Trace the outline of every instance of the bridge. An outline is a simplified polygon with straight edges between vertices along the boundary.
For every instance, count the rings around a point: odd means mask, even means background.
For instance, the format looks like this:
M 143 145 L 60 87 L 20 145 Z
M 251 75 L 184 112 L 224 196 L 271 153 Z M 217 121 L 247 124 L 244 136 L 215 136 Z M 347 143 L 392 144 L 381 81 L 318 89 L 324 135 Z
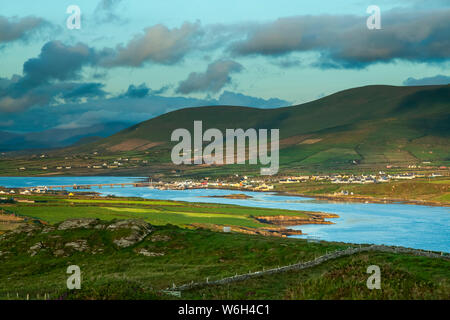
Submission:
M 125 186 L 142 187 L 147 187 L 152 185 L 154 183 L 150 182 L 137 182 L 139 183 L 133 182 L 135 183 L 118 183 L 96 184 L 87 184 L 79 185 L 75 184 L 71 185 L 59 185 L 43 186 L 27 188 L 28 189 L 38 188 L 50 190 L 55 189 L 62 189 L 60 190 L 68 189 L 72 188 L 76 190 L 85 189 L 90 189 L 93 187 L 97 187 L 100 189 L 103 187 L 108 187 L 112 188 L 116 186 L 125 187 Z

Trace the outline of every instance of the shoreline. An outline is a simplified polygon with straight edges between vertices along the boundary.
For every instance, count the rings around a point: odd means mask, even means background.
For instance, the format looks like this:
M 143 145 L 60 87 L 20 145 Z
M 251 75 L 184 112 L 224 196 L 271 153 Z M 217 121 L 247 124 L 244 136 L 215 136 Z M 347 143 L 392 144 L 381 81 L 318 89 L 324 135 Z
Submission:
M 351 202 L 366 203 L 391 204 L 395 203 L 417 205 L 431 206 L 442 207 L 450 207 L 450 203 L 443 203 L 435 201 L 423 200 L 416 200 L 412 199 L 408 200 L 407 199 L 385 198 L 381 199 L 369 196 L 345 196 L 323 195 L 315 195 L 301 194 L 293 192 L 281 191 L 274 191 L 275 194 L 281 196 L 303 197 L 310 198 L 314 198 L 318 200 L 331 200 L 339 202 Z
M 180 191 L 189 190 L 199 190 L 206 189 L 217 190 L 236 191 L 249 192 L 270 193 L 279 196 L 287 196 L 307 198 L 313 198 L 317 200 L 329 200 L 339 202 L 375 203 L 380 204 L 391 204 L 395 203 L 426 206 L 443 207 L 450 207 L 450 203 L 425 200 L 386 198 L 381 199 L 369 196 L 352 196 L 316 195 L 302 194 L 293 192 L 272 190 L 270 191 L 250 190 L 242 189 L 217 188 L 208 188 L 187 188 Z M 205 198 L 217 198 L 240 199 L 244 200 L 252 198 L 249 196 L 245 197 L 230 195 L 223 196 L 201 196 Z M 29 187 L 8 187 L 0 186 L 0 188 L 11 189 L 26 189 Z M 92 194 L 101 194 L 101 193 L 93 191 Z M 179 189 L 165 189 L 168 190 L 181 190 Z M 72 191 L 77 193 L 80 191 Z
M 382 204 L 390 204 L 394 203 L 429 206 L 442 207 L 450 207 L 450 202 L 441 202 L 429 200 L 408 199 L 390 198 L 385 197 L 383 198 L 377 198 L 372 196 L 358 195 L 336 195 L 326 194 L 322 195 L 314 194 L 304 194 L 295 192 L 272 190 L 268 191 L 262 190 L 249 190 L 245 188 L 230 188 L 214 187 L 208 186 L 210 187 L 195 187 L 183 189 L 182 190 L 200 190 L 204 189 L 232 191 L 253 192 L 270 193 L 274 195 L 309 198 L 313 198 L 317 200 L 327 200 L 341 202 L 375 203 Z M 232 194 L 228 195 L 204 196 L 206 198 L 218 198 L 241 199 L 245 200 L 251 198 L 251 196 L 247 196 L 243 194 Z M 26 189 L 30 187 L 10 187 L 0 186 L 0 189 Z M 142 179 L 149 179 L 145 177 L 132 177 L 140 180 L 135 183 L 142 182 Z M 23 178 L 27 176 L 1 176 L 13 178 L 19 177 Z M 71 176 L 74 177 L 93 177 L 91 176 Z M 175 188 L 173 189 L 165 189 L 168 190 L 181 190 L 176 188 Z M 105 176 L 106 177 L 116 177 L 117 176 Z M 30 178 L 34 178 L 36 176 L 30 176 Z M 76 190 L 71 192 L 77 192 Z M 93 193 L 98 193 L 94 191 Z

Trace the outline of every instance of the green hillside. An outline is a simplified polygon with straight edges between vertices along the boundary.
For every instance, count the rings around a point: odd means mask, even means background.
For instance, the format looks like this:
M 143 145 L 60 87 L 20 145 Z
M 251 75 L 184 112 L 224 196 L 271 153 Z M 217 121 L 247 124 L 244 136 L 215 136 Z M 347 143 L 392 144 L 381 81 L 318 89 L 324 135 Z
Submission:
M 170 138 L 172 131 L 178 128 L 185 128 L 193 132 L 193 120 L 203 120 L 203 129 L 216 128 L 223 130 L 227 128 L 276 128 L 280 129 L 280 157 L 281 169 L 305 169 L 354 168 L 372 168 L 389 164 L 394 165 L 420 164 L 425 161 L 437 166 L 450 164 L 450 85 L 440 86 L 397 87 L 379 85 L 349 89 L 315 101 L 295 106 L 273 109 L 261 109 L 246 107 L 220 106 L 190 108 L 174 111 L 136 125 L 104 139 L 60 151 L 64 153 L 80 154 L 96 151 L 104 156 L 140 156 L 151 164 L 169 164 L 171 147 Z M 223 166 L 220 171 L 235 170 L 259 170 L 254 166 Z M 190 166 L 180 169 L 198 170 L 198 167 Z M 201 168 L 203 172 L 208 172 L 209 168 Z
M 393 253 L 370 251 L 339 257 L 305 269 L 260 276 L 223 285 L 205 286 L 181 292 L 179 297 L 167 294 L 166 288 L 195 282 L 214 281 L 229 277 L 315 260 L 317 257 L 359 246 L 351 244 L 332 242 L 311 243 L 303 239 L 291 239 L 234 233 L 223 233 L 202 229 L 186 229 L 171 225 L 155 226 L 140 220 L 102 220 L 85 218 L 65 220 L 57 224 L 30 223 L 0 236 L 0 300 L 95 300 L 226 299 L 348 299 L 374 300 L 379 299 L 448 299 L 449 285 L 449 259 L 414 255 L 410 253 Z M 367 267 L 373 264 L 379 266 L 382 271 L 381 290 L 369 290 L 366 285 L 368 277 Z M 76 264 L 81 270 L 80 290 L 67 290 L 67 267 Z

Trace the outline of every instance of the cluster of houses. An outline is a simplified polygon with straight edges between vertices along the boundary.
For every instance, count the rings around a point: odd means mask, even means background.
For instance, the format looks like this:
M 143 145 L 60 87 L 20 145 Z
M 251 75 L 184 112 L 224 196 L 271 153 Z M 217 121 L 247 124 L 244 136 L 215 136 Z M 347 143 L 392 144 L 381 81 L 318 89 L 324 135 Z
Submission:
M 5 194 L 12 195 L 18 194 L 23 195 L 30 195 L 34 193 L 36 194 L 47 193 L 48 191 L 47 187 L 32 187 L 34 188 L 26 189 L 14 189 L 4 190 L 0 190 L 0 195 L 7 195 Z
M 381 183 L 388 182 L 392 180 L 411 180 L 417 178 L 422 178 L 427 177 L 432 178 L 436 177 L 440 177 L 443 175 L 438 173 L 434 173 L 427 175 L 420 173 L 412 173 L 390 174 L 380 171 L 378 174 L 356 175 L 351 174 L 349 175 L 334 174 L 330 175 L 316 175 L 308 176 L 286 177 L 279 180 L 278 182 L 282 184 L 291 183 L 297 183 L 309 181 L 329 181 L 336 184 L 358 184 Z
M 164 182 L 163 181 L 151 183 L 150 188 L 166 190 L 174 190 L 197 189 L 205 188 L 226 189 L 235 189 L 253 191 L 270 191 L 274 189 L 273 183 L 287 184 L 292 183 L 299 183 L 309 181 L 328 181 L 337 184 L 358 184 L 381 183 L 388 182 L 392 180 L 411 180 L 416 178 L 429 177 L 431 178 L 443 176 L 441 174 L 435 173 L 428 175 L 416 173 L 387 174 L 381 171 L 377 174 L 357 175 L 349 174 L 313 175 L 310 176 L 306 175 L 284 177 L 280 179 L 276 178 L 261 180 L 255 179 L 251 179 L 246 176 L 241 177 L 237 176 L 232 181 L 216 180 L 212 181 L 207 177 L 199 181 L 191 180 Z
M 170 182 L 159 182 L 151 184 L 151 188 L 166 190 L 171 190 L 200 189 L 204 188 L 219 189 L 245 189 L 249 191 L 269 191 L 274 189 L 274 186 L 263 181 L 257 180 L 250 180 L 245 176 L 238 181 L 229 182 L 216 180 L 217 181 L 212 181 L 208 178 L 198 181 L 190 180 Z
M 121 167 L 126 166 L 130 163 L 138 164 L 144 166 L 148 164 L 148 160 L 121 158 L 116 159 L 116 160 L 109 162 L 100 163 L 83 165 L 84 166 L 76 166 L 77 168 L 98 169 L 116 169 Z M 72 165 L 63 165 L 53 167 L 53 169 L 60 170 L 70 170 L 74 168 Z M 18 171 L 24 171 L 28 169 L 25 167 L 18 167 Z M 49 170 L 50 166 L 42 166 L 41 169 L 44 170 Z M 46 156 L 42 155 L 41 158 Z M 67 157 L 66 160 L 70 160 Z

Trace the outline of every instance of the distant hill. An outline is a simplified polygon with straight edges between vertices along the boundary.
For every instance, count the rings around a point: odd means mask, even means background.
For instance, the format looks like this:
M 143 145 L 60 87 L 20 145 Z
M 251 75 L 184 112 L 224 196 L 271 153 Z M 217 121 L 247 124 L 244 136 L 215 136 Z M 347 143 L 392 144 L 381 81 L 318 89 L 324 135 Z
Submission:
M 13 133 L 4 131 L 0 131 L 0 152 L 21 150 L 50 149 L 70 146 L 76 144 L 80 144 L 90 142 L 107 137 L 127 127 L 127 123 L 113 122 L 112 123 L 98 124 L 92 126 L 79 128 L 67 129 L 51 129 L 39 132 L 25 133 Z
M 210 128 L 217 128 L 223 130 L 227 128 L 280 128 L 280 158 L 282 166 L 287 168 L 308 167 L 337 167 L 358 164 L 368 166 L 383 164 L 410 163 L 419 163 L 423 161 L 431 161 L 448 164 L 450 160 L 450 86 L 413 86 L 401 87 L 377 85 L 355 88 L 339 92 L 312 102 L 294 106 L 274 109 L 259 109 L 247 107 L 219 106 L 188 108 L 171 112 L 133 126 L 104 139 L 64 150 L 73 153 L 97 151 L 109 154 L 138 153 L 146 152 L 161 162 L 169 162 L 171 144 L 170 137 L 172 131 L 178 128 L 186 128 L 193 131 L 193 120 L 203 120 L 203 130 Z

